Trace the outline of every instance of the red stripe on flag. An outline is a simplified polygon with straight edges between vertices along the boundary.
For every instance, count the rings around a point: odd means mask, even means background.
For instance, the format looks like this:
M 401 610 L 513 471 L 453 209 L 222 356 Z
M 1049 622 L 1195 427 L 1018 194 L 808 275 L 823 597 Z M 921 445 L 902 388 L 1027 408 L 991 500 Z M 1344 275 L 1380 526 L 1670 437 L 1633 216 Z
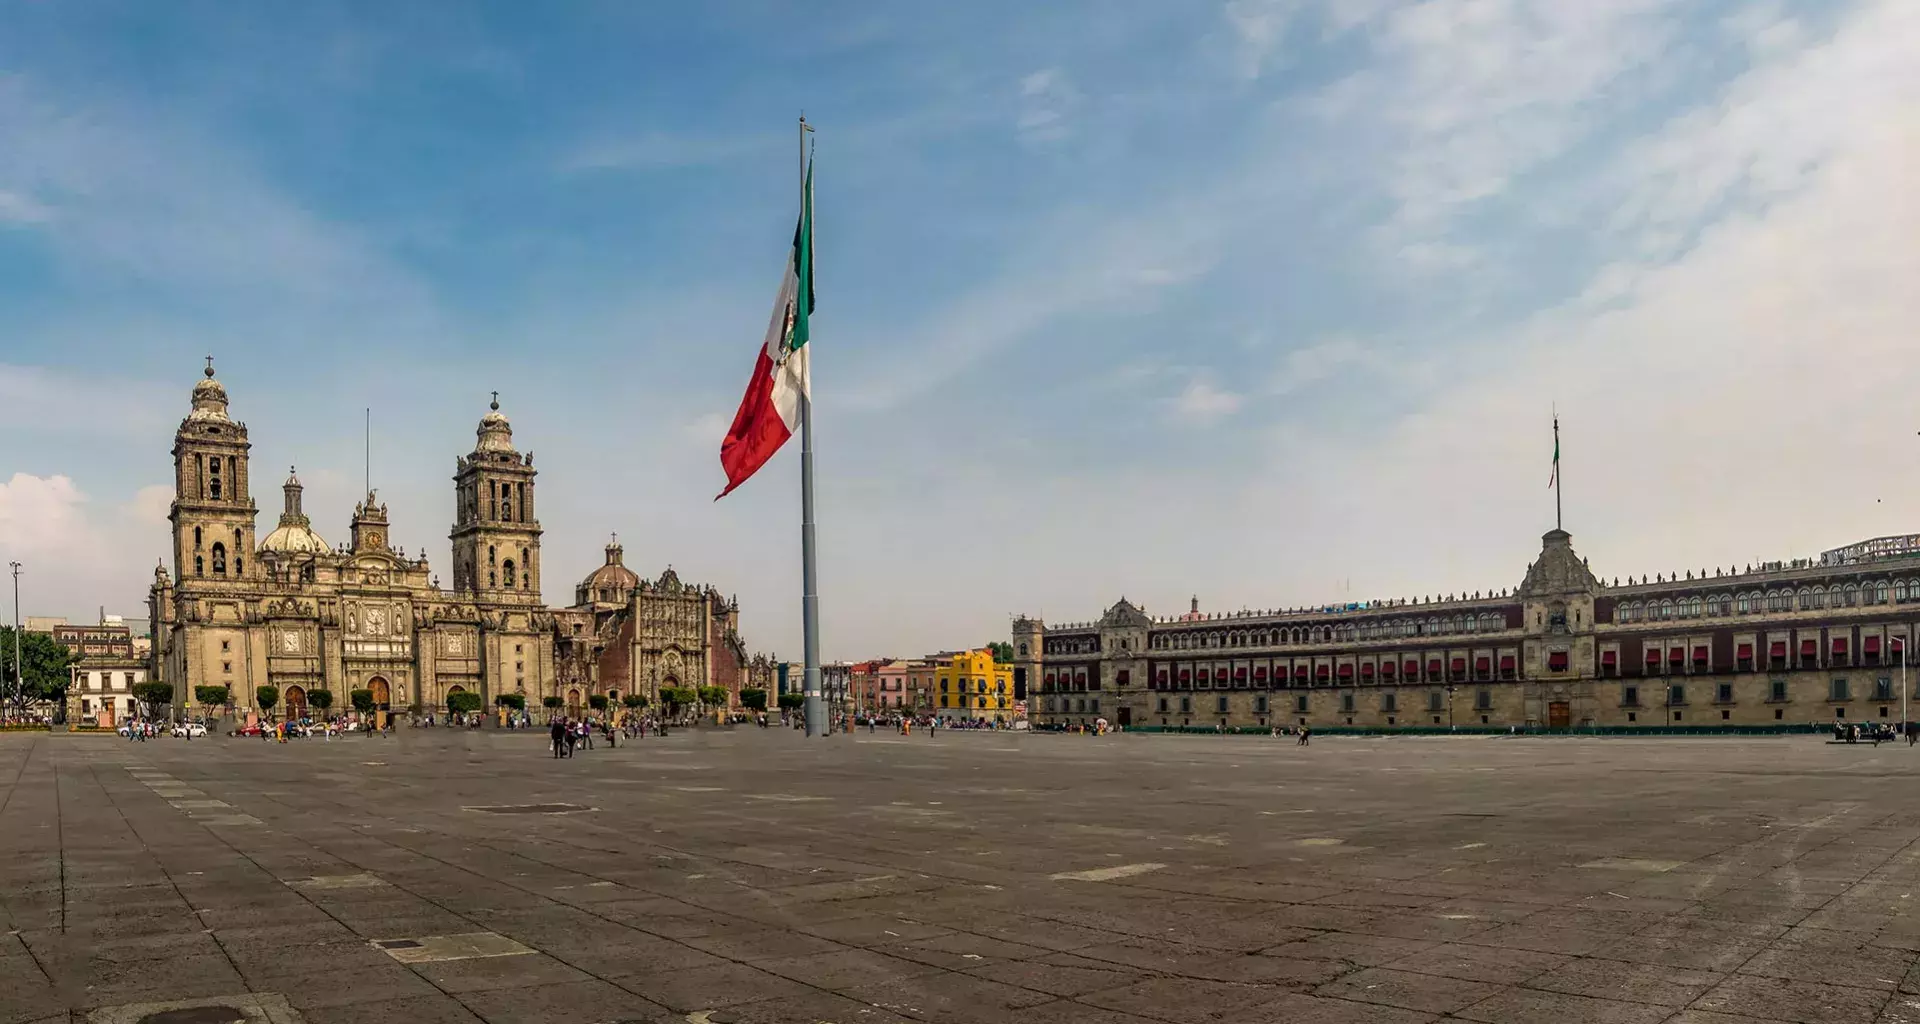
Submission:
M 760 350 L 741 404 L 721 448 L 721 462 L 728 479 L 728 485 L 715 500 L 725 496 L 749 478 L 775 454 L 792 435 L 773 401 L 773 364 L 764 344 Z

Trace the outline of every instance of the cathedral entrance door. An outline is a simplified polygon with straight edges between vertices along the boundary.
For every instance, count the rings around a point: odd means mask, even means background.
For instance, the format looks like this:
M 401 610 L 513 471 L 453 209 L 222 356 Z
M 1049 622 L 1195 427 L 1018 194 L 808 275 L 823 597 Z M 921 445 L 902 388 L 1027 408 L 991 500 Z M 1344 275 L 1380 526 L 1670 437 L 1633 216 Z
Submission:
M 289 721 L 297 721 L 306 717 L 308 700 L 304 689 L 299 686 L 289 686 L 285 692 L 284 697 L 285 711 Z
M 1124 729 L 1131 726 L 1131 707 L 1128 705 L 1121 705 L 1118 710 L 1118 715 L 1117 717 L 1118 725 Z
M 1548 711 L 1548 724 L 1551 729 L 1566 729 L 1570 727 L 1570 702 L 1564 701 L 1549 702 Z
M 374 727 L 382 729 L 386 727 L 390 707 L 391 693 L 388 681 L 382 677 L 376 676 L 369 680 L 368 688 L 371 693 L 373 705 Z
M 580 717 L 581 694 L 579 689 L 573 688 L 568 690 L 567 697 L 568 716 L 576 719 Z

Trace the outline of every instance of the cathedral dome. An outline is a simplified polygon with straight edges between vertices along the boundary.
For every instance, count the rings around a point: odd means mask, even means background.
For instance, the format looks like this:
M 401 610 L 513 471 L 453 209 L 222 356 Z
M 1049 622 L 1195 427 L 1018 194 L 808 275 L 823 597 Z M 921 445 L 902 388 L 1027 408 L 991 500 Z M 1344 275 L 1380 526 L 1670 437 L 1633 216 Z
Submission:
M 216 380 L 211 355 L 204 370 L 204 378 L 194 386 L 192 397 L 192 411 L 189 418 L 195 420 L 228 420 L 228 397 L 222 385 Z
M 319 554 L 328 552 L 330 547 L 310 526 L 303 524 L 281 524 L 260 542 L 259 549 L 263 552 L 275 552 L 287 554 L 306 553 Z
M 514 453 L 512 441 L 512 428 L 507 417 L 499 412 L 498 393 L 494 392 L 489 412 L 482 417 L 476 430 L 477 442 L 475 451 Z
M 606 562 L 588 575 L 578 587 L 579 604 L 611 601 L 624 603 L 639 582 L 639 576 L 623 565 L 623 549 L 616 537 L 605 547 Z

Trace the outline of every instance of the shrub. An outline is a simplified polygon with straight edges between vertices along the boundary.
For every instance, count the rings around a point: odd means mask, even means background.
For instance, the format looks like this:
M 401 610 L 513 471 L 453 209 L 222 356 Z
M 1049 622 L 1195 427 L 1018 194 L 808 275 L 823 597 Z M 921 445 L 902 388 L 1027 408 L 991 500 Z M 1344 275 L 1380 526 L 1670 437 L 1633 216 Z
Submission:
M 351 705 L 358 713 L 367 714 L 373 711 L 375 704 L 372 689 L 351 689 L 349 696 Z
M 307 699 L 309 706 L 323 712 L 329 709 L 333 703 L 333 694 L 327 690 L 314 690 L 308 692 Z
M 804 695 L 797 693 L 782 693 L 777 696 L 777 706 L 784 710 L 794 710 L 804 707 L 805 701 Z
M 224 706 L 229 703 L 230 691 L 228 687 L 217 685 L 200 685 L 194 687 L 193 692 L 196 703 L 204 707 L 217 707 Z
M 754 688 L 748 688 L 740 690 L 740 703 L 751 710 L 763 712 L 767 709 L 767 693 L 764 689 Z
M 552 709 L 560 709 L 564 704 L 563 698 L 557 695 L 551 695 L 542 699 L 542 704 L 545 708 Z
M 730 693 L 726 688 L 718 686 L 700 687 L 697 692 L 699 701 L 704 704 L 714 707 L 726 707 L 730 702 Z
M 517 711 L 524 710 L 526 702 L 525 695 L 520 693 L 504 693 L 496 696 L 495 701 L 497 705 Z
M 450 713 L 463 714 L 478 711 L 484 704 L 479 694 L 469 691 L 460 691 L 447 694 L 446 702 Z
M 646 707 L 649 701 L 647 696 L 643 694 L 630 693 L 625 695 L 621 698 L 622 704 L 629 709 L 636 709 Z
M 588 698 L 589 707 L 596 712 L 605 711 L 609 703 L 608 698 L 602 694 L 591 694 Z
M 276 686 L 268 685 L 256 686 L 255 696 L 257 706 L 263 711 L 270 712 L 279 703 L 280 691 Z

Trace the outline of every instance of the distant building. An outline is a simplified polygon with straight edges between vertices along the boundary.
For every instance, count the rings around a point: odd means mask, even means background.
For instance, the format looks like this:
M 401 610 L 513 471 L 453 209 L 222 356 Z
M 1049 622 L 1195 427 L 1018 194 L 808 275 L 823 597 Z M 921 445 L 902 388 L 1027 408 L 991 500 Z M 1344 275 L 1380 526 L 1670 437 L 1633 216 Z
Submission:
M 68 705 L 71 711 L 76 708 L 83 723 L 111 727 L 119 721 L 139 715 L 138 703 L 131 693 L 134 685 L 147 681 L 147 664 L 123 618 L 102 613 L 99 623 L 91 625 L 72 624 L 62 620 L 52 623 L 49 632 L 53 639 L 80 658 L 70 669 Z
M 67 624 L 67 620 L 63 617 L 55 616 L 26 616 L 23 621 L 21 630 L 25 633 L 48 635 L 53 634 L 56 628 Z
M 1012 666 L 996 662 L 991 649 L 983 648 L 954 654 L 949 662 L 935 669 L 936 710 L 939 717 L 963 720 L 978 720 L 1010 721 L 1016 716 Z

